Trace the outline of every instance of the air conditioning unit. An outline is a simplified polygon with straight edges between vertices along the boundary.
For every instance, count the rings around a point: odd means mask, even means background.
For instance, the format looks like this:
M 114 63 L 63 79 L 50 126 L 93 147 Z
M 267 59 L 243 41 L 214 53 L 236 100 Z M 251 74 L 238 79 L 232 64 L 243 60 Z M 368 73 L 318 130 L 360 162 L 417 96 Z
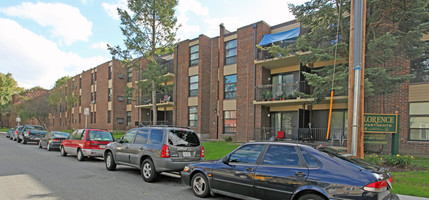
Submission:
M 118 74 L 118 78 L 120 79 L 124 79 L 124 74 Z

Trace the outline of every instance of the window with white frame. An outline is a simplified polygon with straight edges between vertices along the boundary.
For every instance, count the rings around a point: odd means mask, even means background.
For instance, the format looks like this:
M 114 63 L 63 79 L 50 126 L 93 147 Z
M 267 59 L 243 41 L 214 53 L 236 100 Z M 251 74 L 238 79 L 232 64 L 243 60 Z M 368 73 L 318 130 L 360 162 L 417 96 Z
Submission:
M 409 112 L 410 123 L 409 126 L 410 126 L 409 133 L 409 140 L 414 141 L 429 141 L 429 102 L 420 102 L 418 103 L 410 103 Z

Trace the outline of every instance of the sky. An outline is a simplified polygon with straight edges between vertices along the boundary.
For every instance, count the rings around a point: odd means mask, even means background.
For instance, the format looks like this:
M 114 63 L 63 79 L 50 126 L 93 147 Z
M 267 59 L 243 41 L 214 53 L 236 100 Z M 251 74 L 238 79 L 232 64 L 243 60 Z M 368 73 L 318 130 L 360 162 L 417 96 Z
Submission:
M 123 46 L 123 36 L 120 30 L 120 20 L 116 11 L 117 6 L 126 10 L 127 0 L 29 0 L 25 1 L 11 0 L 1 0 L 0 5 L 0 73 L 11 73 L 13 78 L 18 82 L 18 86 L 28 89 L 37 86 L 50 90 L 54 85 L 56 80 L 64 76 L 74 76 L 109 61 L 112 57 L 107 49 L 107 44 Z M 176 40 L 181 41 L 195 38 L 202 34 L 211 37 L 219 36 L 219 24 L 223 23 L 226 29 L 233 32 L 239 28 L 260 21 L 264 21 L 272 26 L 295 19 L 288 9 L 288 3 L 301 4 L 305 0 L 180 0 L 175 13 L 181 26 L 178 30 Z

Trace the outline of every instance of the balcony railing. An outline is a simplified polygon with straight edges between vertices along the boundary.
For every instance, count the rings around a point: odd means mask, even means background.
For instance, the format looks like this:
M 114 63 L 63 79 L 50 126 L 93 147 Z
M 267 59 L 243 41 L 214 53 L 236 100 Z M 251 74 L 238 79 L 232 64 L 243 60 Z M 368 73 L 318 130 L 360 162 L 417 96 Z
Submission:
M 268 85 L 256 86 L 255 91 L 256 97 L 255 101 L 266 101 L 279 100 L 296 99 L 297 97 L 296 91 L 297 92 L 301 92 L 307 94 L 309 94 L 310 90 L 307 81 L 298 81 L 300 82 L 282 84 Z
M 156 102 L 157 104 L 162 103 L 166 103 L 173 102 L 173 97 L 172 93 L 157 93 L 156 96 Z M 139 100 L 139 105 L 147 105 L 152 104 L 152 95 L 149 93 L 142 95 L 140 99 Z
M 167 68 L 167 72 L 165 73 L 174 73 L 174 63 L 170 62 L 166 62 L 168 63 L 163 64 L 163 69 Z
M 327 128 L 288 128 L 284 126 L 281 129 L 270 127 L 255 128 L 254 140 L 258 141 L 281 140 L 298 141 L 322 143 L 328 144 L 336 146 L 346 146 L 347 142 L 347 130 L 339 129 L 331 129 L 329 139 L 326 138 L 327 134 Z

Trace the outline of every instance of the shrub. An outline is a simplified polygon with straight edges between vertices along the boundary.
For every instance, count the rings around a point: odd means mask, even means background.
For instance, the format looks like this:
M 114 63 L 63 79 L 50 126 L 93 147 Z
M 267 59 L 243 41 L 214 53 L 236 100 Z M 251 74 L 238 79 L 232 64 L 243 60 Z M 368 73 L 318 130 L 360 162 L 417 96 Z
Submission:
M 413 156 L 405 155 L 402 156 L 399 154 L 395 155 L 384 155 L 383 157 L 383 161 L 385 164 L 397 166 L 405 167 L 411 164 L 411 162 L 414 158 Z
M 377 165 L 381 165 L 383 162 L 383 158 L 379 156 L 376 154 L 372 154 L 370 155 L 366 157 L 365 156 L 365 160 L 373 164 Z
M 231 142 L 232 141 L 232 137 L 231 136 L 228 136 L 224 137 L 224 140 L 227 142 Z

